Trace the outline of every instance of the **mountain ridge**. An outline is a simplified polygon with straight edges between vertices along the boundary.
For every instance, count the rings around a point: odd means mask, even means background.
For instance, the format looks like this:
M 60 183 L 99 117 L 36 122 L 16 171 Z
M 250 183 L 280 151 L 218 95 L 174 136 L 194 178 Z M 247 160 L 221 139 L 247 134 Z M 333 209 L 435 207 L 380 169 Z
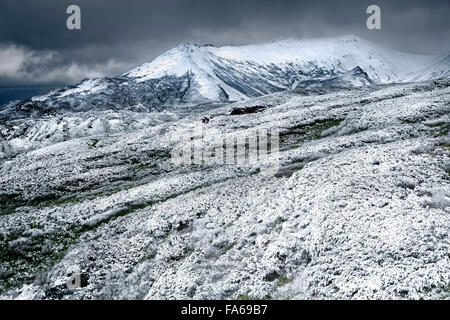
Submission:
M 362 68 L 374 82 L 380 83 L 403 82 L 407 74 L 423 68 L 432 61 L 433 57 L 409 54 L 379 47 L 365 40 L 351 35 L 333 38 L 307 40 L 287 39 L 273 42 L 254 45 L 234 46 L 222 46 L 200 45 L 189 43 L 184 43 L 166 52 L 152 61 L 139 66 L 121 75 L 139 82 L 168 75 L 181 76 L 185 74 L 195 74 L 195 80 L 202 89 L 199 94 L 213 100 L 218 100 L 217 93 L 223 89 L 232 100 L 237 101 L 256 96 L 283 90 L 292 89 L 294 84 L 305 80 L 309 81 L 316 78 L 334 77 L 338 74 L 347 72 L 357 67 Z M 251 87 L 247 86 L 249 81 L 244 81 L 250 79 Z
M 449 61 L 439 62 L 436 57 L 411 54 L 380 47 L 370 42 L 351 35 L 332 38 L 301 40 L 290 38 L 261 44 L 238 46 L 220 46 L 183 43 L 167 51 L 150 62 L 144 63 L 117 77 L 109 78 L 86 79 L 76 85 L 53 90 L 41 95 L 13 103 L 21 105 L 31 102 L 44 109 L 49 105 L 68 104 L 68 97 L 74 100 L 73 104 L 82 104 L 94 97 L 103 96 L 108 100 L 116 100 L 123 104 L 131 103 L 149 105 L 181 103 L 203 103 L 209 101 L 242 101 L 252 97 L 293 89 L 298 85 L 314 82 L 323 83 L 325 79 L 339 78 L 358 67 L 362 69 L 370 80 L 360 84 L 358 80 L 345 82 L 349 85 L 363 85 L 371 83 L 385 83 L 429 80 L 437 77 L 448 76 L 450 68 Z M 119 93 L 125 97 L 121 99 L 116 97 Z
M 86 79 L 76 85 L 51 90 L 45 94 L 22 100 L 13 101 L 0 108 L 0 158 L 10 157 L 29 149 L 75 138 L 133 130 L 177 119 L 213 108 L 225 103 L 237 102 L 278 92 L 300 89 L 335 87 L 357 87 L 399 82 L 431 80 L 437 77 L 448 76 L 450 68 L 448 57 L 417 56 L 381 48 L 365 40 L 352 36 L 311 40 L 297 40 L 289 39 L 258 45 L 216 47 L 209 45 L 182 44 L 170 50 L 148 63 L 143 64 L 118 77 Z

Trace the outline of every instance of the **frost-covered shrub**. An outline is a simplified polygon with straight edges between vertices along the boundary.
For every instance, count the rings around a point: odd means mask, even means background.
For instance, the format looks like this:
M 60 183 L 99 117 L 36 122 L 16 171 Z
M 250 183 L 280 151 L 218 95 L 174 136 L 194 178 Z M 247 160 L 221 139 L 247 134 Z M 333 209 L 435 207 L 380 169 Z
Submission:
M 427 203 L 425 204 L 433 208 L 442 208 L 449 207 L 450 205 L 450 197 L 445 190 L 429 190 L 430 196 L 431 194 L 431 199 L 425 202 Z
M 439 139 L 439 145 L 444 146 L 450 146 L 450 133 L 447 134 L 447 135 Z
M 321 137 L 327 137 L 327 136 L 335 134 L 338 130 L 339 130 L 340 126 L 335 126 L 330 128 L 329 128 L 325 130 L 321 133 Z

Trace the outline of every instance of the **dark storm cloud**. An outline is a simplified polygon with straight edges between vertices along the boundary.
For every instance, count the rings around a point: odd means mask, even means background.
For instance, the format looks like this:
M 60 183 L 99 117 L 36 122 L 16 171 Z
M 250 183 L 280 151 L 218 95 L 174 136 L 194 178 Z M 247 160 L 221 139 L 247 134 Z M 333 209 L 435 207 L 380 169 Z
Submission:
M 20 1 L 0 0 L 0 84 L 19 83 L 74 82 L 86 77 L 119 74 L 138 64 L 148 61 L 181 42 L 209 43 L 218 45 L 255 43 L 289 37 L 300 38 L 311 38 L 353 34 L 372 41 L 401 50 L 418 53 L 437 53 L 449 50 L 450 36 L 450 0 L 415 1 L 371 0 L 312 1 L 288 0 L 283 1 L 253 0 L 229 0 L 225 1 L 207 0 L 77 0 L 24 0 Z M 66 27 L 66 7 L 71 4 L 79 4 L 82 12 L 82 31 L 69 31 Z M 365 23 L 367 16 L 365 9 L 371 4 L 379 4 L 382 12 L 382 30 L 372 31 L 367 29 Z

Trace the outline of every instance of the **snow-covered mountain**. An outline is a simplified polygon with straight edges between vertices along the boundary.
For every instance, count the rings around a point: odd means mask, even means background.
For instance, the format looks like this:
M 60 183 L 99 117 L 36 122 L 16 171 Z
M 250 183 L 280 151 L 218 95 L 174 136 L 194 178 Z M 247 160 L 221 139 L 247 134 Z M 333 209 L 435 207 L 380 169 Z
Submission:
M 73 138 L 113 132 L 132 130 L 179 118 L 212 107 L 216 104 L 242 100 L 296 88 L 340 86 L 360 86 L 384 83 L 427 80 L 449 75 L 449 57 L 438 59 L 432 56 L 413 55 L 384 48 L 354 36 L 344 36 L 335 38 L 312 40 L 298 40 L 290 39 L 258 45 L 216 47 L 209 45 L 182 44 L 170 50 L 153 60 L 115 78 L 86 79 L 77 85 L 53 90 L 45 94 L 21 101 L 13 101 L 0 109 L 0 158 L 17 153 L 39 143 L 53 143 Z
M 335 38 L 312 40 L 298 40 L 290 39 L 257 45 L 216 47 L 209 45 L 182 44 L 170 50 L 153 60 L 115 78 L 88 79 L 75 86 L 58 89 L 25 101 L 13 101 L 0 111 L 0 118 L 18 118 L 63 111 L 75 111 L 115 109 L 126 110 L 136 108 L 152 110 L 162 105 L 172 106 L 176 103 L 201 103 L 209 101 L 238 101 L 267 94 L 315 84 L 350 85 L 356 86 L 374 83 L 384 83 L 427 80 L 437 77 L 447 76 L 449 72 L 449 57 L 438 60 L 432 56 L 415 55 L 386 49 L 354 36 L 344 36 Z M 353 74 L 353 70 L 362 70 Z
M 193 44 L 183 44 L 165 53 L 151 62 L 140 66 L 122 75 L 138 82 L 170 76 L 181 77 L 187 75 L 193 75 L 193 83 L 196 87 L 200 96 L 214 100 L 221 100 L 224 96 L 230 100 L 239 100 L 293 88 L 305 81 L 320 80 L 334 78 L 357 68 L 362 69 L 373 82 L 380 83 L 401 82 L 405 80 L 407 75 L 423 68 L 432 61 L 433 57 L 415 55 L 394 51 L 379 47 L 369 42 L 353 36 L 346 36 L 337 38 L 313 40 L 296 40 L 290 39 L 259 45 L 216 47 L 212 46 L 200 46 Z M 360 85 L 359 80 L 354 83 Z

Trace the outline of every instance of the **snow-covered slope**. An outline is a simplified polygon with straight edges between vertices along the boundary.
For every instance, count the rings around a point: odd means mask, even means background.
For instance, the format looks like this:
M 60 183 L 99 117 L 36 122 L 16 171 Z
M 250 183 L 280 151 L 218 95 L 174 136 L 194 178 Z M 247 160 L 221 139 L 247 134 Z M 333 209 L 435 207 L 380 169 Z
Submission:
M 308 80 L 303 81 L 297 84 L 296 87 L 310 88 L 323 87 L 356 87 L 374 84 L 375 82 L 371 79 L 366 72 L 364 72 L 359 66 L 349 71 L 342 73 L 333 77 L 327 77 Z
M 440 78 L 450 77 L 450 53 L 444 57 L 437 59 L 437 61 L 433 62 L 428 66 L 416 72 L 412 72 L 411 81 L 422 81 Z
M 450 80 L 444 79 L 418 83 L 365 86 L 354 88 L 299 88 L 228 105 L 176 121 L 125 133 L 75 139 L 25 153 L 0 164 L 0 298 L 43 299 L 227 299 L 245 298 L 266 299 L 448 299 L 450 294 L 450 105 Z M 189 137 L 186 130 L 201 126 L 223 148 L 222 133 L 251 135 L 254 129 L 280 130 L 280 170 L 274 175 L 259 174 L 265 160 L 243 166 L 216 164 L 192 165 L 171 162 L 171 149 Z M 81 275 L 81 288 L 71 290 L 65 282 L 78 268 Z

